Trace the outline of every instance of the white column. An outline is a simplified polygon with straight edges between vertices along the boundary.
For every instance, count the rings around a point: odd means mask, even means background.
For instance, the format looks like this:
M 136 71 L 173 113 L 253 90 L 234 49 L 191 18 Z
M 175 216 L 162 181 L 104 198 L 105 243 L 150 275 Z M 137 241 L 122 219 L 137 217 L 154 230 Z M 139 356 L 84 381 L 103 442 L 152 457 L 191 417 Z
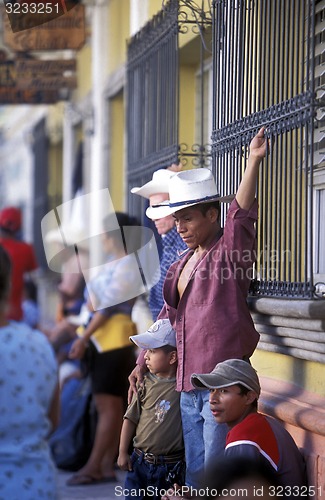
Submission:
M 96 0 L 95 4 L 92 9 L 92 35 L 91 39 L 92 47 L 92 94 L 93 116 L 93 134 L 91 146 L 91 162 L 90 189 L 92 193 L 108 186 L 109 177 L 108 154 L 108 130 L 107 126 L 108 120 L 108 111 L 104 93 L 105 82 L 108 72 L 108 56 L 109 52 L 108 31 L 108 8 L 109 0 Z M 97 234 L 101 232 L 103 215 L 105 211 L 102 205 L 103 201 L 102 197 L 94 197 L 90 207 L 90 222 L 92 229 L 92 234 Z M 100 258 L 102 250 L 98 245 L 91 245 L 90 252 L 90 261 L 92 265 L 96 264 Z
M 73 126 L 73 116 L 75 113 L 70 103 L 67 103 L 64 110 L 63 127 L 63 169 L 62 176 L 63 174 L 62 191 L 63 215 L 63 221 L 69 221 L 69 206 L 64 204 L 72 199 L 72 183 L 73 171 L 75 160 L 75 140 Z
M 132 36 L 141 29 L 144 24 L 148 19 L 148 0 L 130 0 L 130 35 Z

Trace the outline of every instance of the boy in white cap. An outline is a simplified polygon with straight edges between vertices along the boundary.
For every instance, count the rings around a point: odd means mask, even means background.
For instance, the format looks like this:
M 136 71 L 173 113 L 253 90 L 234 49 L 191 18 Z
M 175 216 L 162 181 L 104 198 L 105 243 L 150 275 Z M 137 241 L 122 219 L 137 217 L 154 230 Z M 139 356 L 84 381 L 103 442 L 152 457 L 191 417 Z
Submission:
M 252 275 L 252 266 L 256 259 L 256 240 L 257 202 L 255 194 L 258 173 L 261 162 L 266 155 L 268 142 L 263 126 L 251 141 L 244 175 L 228 211 L 223 229 L 220 222 L 220 201 L 227 201 L 220 197 L 214 177 L 208 168 L 200 168 L 177 173 L 169 180 L 169 202 L 147 208 L 147 214 L 151 219 L 172 214 L 179 234 L 188 247 L 188 251 L 167 272 L 163 290 L 165 305 L 158 318 L 168 318 L 176 332 L 178 363 L 176 378 L 176 390 L 181 391 L 180 400 L 186 459 L 186 485 L 197 487 L 203 470 L 210 458 L 223 453 L 227 429 L 225 425 L 216 425 L 209 408 L 209 391 L 195 391 L 190 382 L 191 373 L 210 372 L 217 363 L 231 358 L 248 359 L 253 353 L 258 343 L 259 335 L 254 326 L 247 303 L 247 297 Z M 131 388 L 135 390 L 135 380 L 141 380 L 146 368 L 142 354 L 137 361 L 137 366 L 129 377 Z
M 231 359 L 217 364 L 211 373 L 205 374 L 193 374 L 190 381 L 197 390 L 210 390 L 209 402 L 212 414 L 216 422 L 227 424 L 229 431 L 226 438 L 225 457 L 230 458 L 244 457 L 264 463 L 274 471 L 279 484 L 285 487 L 285 494 L 286 498 L 298 497 L 303 494 L 303 488 L 306 484 L 306 473 L 303 458 L 290 434 L 276 419 L 262 414 L 257 411 L 257 402 L 261 390 L 257 373 L 251 365 L 245 361 L 237 359 Z
M 126 498 L 142 498 L 147 495 L 159 499 L 165 490 L 171 487 L 174 482 L 182 482 L 184 450 L 179 402 L 179 394 L 175 389 L 175 379 L 177 360 L 175 332 L 167 319 L 156 321 L 145 333 L 129 337 L 137 346 L 145 350 L 145 362 L 149 370 L 126 412 L 121 433 L 118 463 L 119 467 L 127 472 L 124 491 Z M 134 448 L 133 453 L 129 457 L 129 449 L 132 439 Z
M 174 218 L 170 214 L 165 217 L 157 218 L 153 219 L 157 232 L 161 237 L 162 248 L 160 258 L 160 277 L 158 282 L 149 291 L 148 303 L 153 320 L 156 320 L 164 304 L 163 295 L 163 285 L 167 271 L 171 264 L 179 258 L 180 253 L 186 249 L 186 245 L 176 231 Z M 181 167 L 174 164 L 166 169 L 159 169 L 153 173 L 152 179 L 141 187 L 135 187 L 131 189 L 131 193 L 141 196 L 149 201 L 150 206 L 156 205 L 168 200 L 169 196 L 168 191 L 169 180 Z

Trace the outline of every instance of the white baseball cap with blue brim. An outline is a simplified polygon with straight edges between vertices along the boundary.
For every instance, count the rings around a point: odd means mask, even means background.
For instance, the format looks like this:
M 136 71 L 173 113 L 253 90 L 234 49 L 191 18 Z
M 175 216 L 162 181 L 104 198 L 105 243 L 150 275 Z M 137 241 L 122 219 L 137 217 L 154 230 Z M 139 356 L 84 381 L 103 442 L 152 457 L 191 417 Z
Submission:
M 162 347 L 168 345 L 176 347 L 176 333 L 168 319 L 159 319 L 144 333 L 128 337 L 138 346 L 143 349 L 153 349 Z

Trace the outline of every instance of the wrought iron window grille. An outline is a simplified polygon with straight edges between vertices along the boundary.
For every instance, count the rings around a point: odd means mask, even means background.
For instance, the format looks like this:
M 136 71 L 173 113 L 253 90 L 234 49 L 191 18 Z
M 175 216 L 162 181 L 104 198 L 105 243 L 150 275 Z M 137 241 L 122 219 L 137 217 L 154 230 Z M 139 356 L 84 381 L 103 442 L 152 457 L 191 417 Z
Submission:
M 257 226 L 259 252 L 250 294 L 262 296 L 305 298 L 325 298 L 324 287 L 319 279 L 314 285 L 313 262 L 313 174 L 316 166 L 323 166 L 322 150 L 324 134 L 320 129 L 324 121 L 323 43 L 324 2 L 301 0 L 283 2 L 279 0 L 213 0 L 213 39 L 214 96 L 213 111 L 212 156 L 213 169 L 220 184 L 219 189 L 222 196 L 235 191 L 243 174 L 248 154 L 249 143 L 261 126 L 267 127 L 267 136 L 271 137 L 274 148 L 261 171 L 258 186 L 258 196 L 260 208 L 260 219 Z M 279 258 L 273 263 L 269 256 L 274 251 Z
M 192 163 L 194 167 L 211 166 L 211 144 L 203 140 L 206 116 L 200 116 L 200 130 L 196 143 L 189 145 L 179 138 L 180 109 L 179 104 L 179 37 L 191 30 L 200 41 L 200 59 L 198 72 L 203 80 L 205 68 L 204 53 L 212 54 L 212 5 L 210 0 L 193 1 L 177 0 L 163 0 L 162 10 L 137 33 L 133 36 L 128 45 L 127 68 L 127 131 L 128 153 L 128 184 L 130 188 L 148 181 L 157 168 L 163 168 L 180 161 L 184 164 Z M 129 209 L 135 213 L 144 210 L 133 196 L 129 196 Z M 199 86 L 200 109 L 203 114 L 204 87 L 202 80 Z
M 212 46 L 207 45 L 204 35 L 207 26 L 212 26 L 212 5 L 210 0 L 201 0 L 201 2 L 190 0 L 178 0 L 178 29 L 180 33 L 186 34 L 191 29 L 193 33 L 200 36 L 204 50 L 212 54 Z M 169 1 L 163 0 L 162 5 L 162 9 L 163 11 Z
M 261 127 L 266 127 L 266 136 L 269 137 L 279 135 L 305 125 L 312 119 L 316 118 L 316 110 L 321 104 L 317 104 L 315 100 L 316 94 L 310 91 L 307 91 L 281 103 L 270 107 L 268 109 L 257 112 L 212 132 L 212 151 L 218 156 L 235 149 L 241 148 L 248 145 Z
M 178 0 L 178 30 L 180 35 L 186 35 L 190 30 L 200 38 L 200 56 L 198 73 L 200 80 L 199 84 L 200 116 L 196 117 L 199 122 L 198 141 L 190 146 L 182 141 L 179 144 L 179 159 L 184 166 L 191 164 L 194 168 L 211 167 L 212 154 L 211 149 L 211 142 L 206 142 L 206 136 L 205 131 L 207 119 L 205 115 L 204 109 L 205 91 L 204 86 L 205 64 L 204 60 L 207 54 L 212 56 L 212 42 L 213 38 L 212 31 L 212 2 L 209 0 L 196 1 L 192 0 Z M 163 8 L 167 2 L 163 0 Z

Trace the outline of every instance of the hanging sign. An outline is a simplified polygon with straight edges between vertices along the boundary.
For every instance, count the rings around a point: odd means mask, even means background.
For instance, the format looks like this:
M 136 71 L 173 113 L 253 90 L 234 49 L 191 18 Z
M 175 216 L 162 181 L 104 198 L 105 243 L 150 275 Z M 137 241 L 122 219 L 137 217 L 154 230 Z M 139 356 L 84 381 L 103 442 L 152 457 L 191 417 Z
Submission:
M 30 14 L 21 17 L 20 22 L 20 30 L 13 31 L 8 12 L 3 15 L 4 34 L 4 42 L 7 47 L 14 51 L 18 52 L 62 50 L 77 50 L 81 49 L 85 42 L 86 35 L 85 24 L 85 9 L 83 5 L 78 4 L 63 14 L 58 15 L 54 19 L 31 28 Z M 39 5 L 47 5 L 47 3 L 42 4 L 39 2 L 22 2 L 10 3 L 13 5 L 17 5 L 21 6 L 26 5 L 30 6 L 35 4 L 39 9 Z M 8 2 L 6 2 L 6 7 L 8 10 Z
M 43 1 L 35 0 L 3 0 L 5 11 L 9 19 L 11 26 L 11 28 L 14 33 L 37 26 L 63 15 L 73 8 L 80 1 L 76 0 L 47 0 Z
M 77 88 L 77 78 L 75 73 L 76 65 L 76 60 L 48 60 L 26 59 L 18 59 L 16 60 L 4 60 L 0 61 L 0 104 L 40 104 L 53 103 L 62 100 L 67 99 L 69 95 L 69 90 Z
M 42 91 L 24 90 L 20 90 L 16 88 L 8 87 L 9 88 L 0 87 L 0 105 L 19 104 L 53 104 L 60 100 L 59 91 Z
M 56 90 L 65 88 L 66 89 L 75 89 L 77 85 L 77 80 L 75 76 L 64 77 L 62 76 L 46 76 L 43 75 L 38 77 L 22 78 L 17 78 L 16 83 L 17 88 L 21 89 L 42 90 Z
M 77 87 L 77 78 L 75 73 L 76 67 L 76 60 L 45 60 L 20 59 L 15 60 L 16 78 L 16 87 L 20 89 L 43 90 L 74 89 Z
M 39 75 L 43 74 L 52 75 L 61 75 L 66 72 L 75 72 L 77 68 L 76 59 L 64 59 L 60 60 L 46 59 L 17 59 L 14 61 L 14 65 L 16 72 L 20 75 Z
M 1 61 L 0 64 L 0 88 L 3 87 L 14 87 L 16 83 L 16 73 L 15 62 L 13 61 Z

